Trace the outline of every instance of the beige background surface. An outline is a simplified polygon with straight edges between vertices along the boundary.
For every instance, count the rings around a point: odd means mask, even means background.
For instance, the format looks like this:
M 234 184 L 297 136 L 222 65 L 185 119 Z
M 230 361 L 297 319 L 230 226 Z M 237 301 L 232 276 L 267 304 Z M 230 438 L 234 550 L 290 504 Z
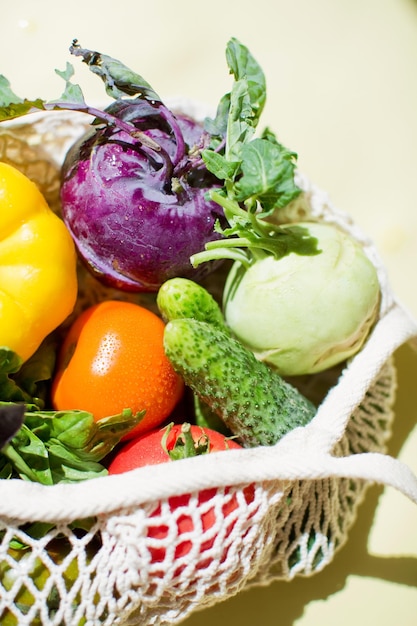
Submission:
M 19 96 L 53 98 L 61 94 L 62 84 L 53 69 L 64 69 L 67 60 L 74 63 L 77 77 L 90 101 L 103 99 L 102 83 L 77 60 L 69 57 L 68 48 L 73 38 L 78 38 L 82 45 L 115 56 L 144 76 L 163 97 L 182 95 L 214 105 L 231 86 L 223 51 L 229 37 L 236 36 L 251 49 L 266 73 L 268 84 L 268 103 L 263 119 L 287 146 L 299 153 L 299 167 L 318 185 L 328 191 L 334 204 L 349 213 L 375 241 L 388 268 L 391 283 L 400 300 L 417 316 L 416 270 L 417 266 L 417 0 L 212 0 L 206 3 L 189 0 L 165 1 L 115 0 L 58 2 L 54 0 L 16 0 L 3 9 L 0 24 L 0 72 L 9 78 Z M 231 626 L 346 626 L 372 624 L 383 626 L 415 626 L 417 622 L 417 507 L 396 492 L 374 486 L 370 491 L 348 542 L 331 565 L 317 576 L 244 592 L 226 602 L 187 618 L 184 626 Z M 406 346 L 397 352 L 399 382 L 395 429 L 390 451 L 417 469 L 417 356 Z

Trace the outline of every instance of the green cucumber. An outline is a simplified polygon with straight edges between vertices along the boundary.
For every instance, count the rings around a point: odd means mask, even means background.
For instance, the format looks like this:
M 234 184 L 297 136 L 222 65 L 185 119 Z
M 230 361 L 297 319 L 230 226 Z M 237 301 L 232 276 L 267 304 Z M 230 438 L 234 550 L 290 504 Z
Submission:
M 219 304 L 207 289 L 192 280 L 180 277 L 175 277 L 164 282 L 158 291 L 156 303 L 164 321 L 186 318 L 195 319 L 207 322 L 227 331 L 223 315 Z M 222 419 L 194 393 L 193 398 L 194 420 L 197 425 L 219 431 L 226 435 L 231 435 Z
M 191 280 L 177 277 L 167 280 L 160 288 L 157 295 L 157 305 L 162 316 L 165 321 L 184 318 L 196 319 L 210 323 L 220 328 L 226 329 L 224 318 L 220 307 L 214 298 L 205 288 Z
M 194 420 L 197 425 L 204 428 L 209 428 L 229 437 L 233 435 L 227 427 L 221 417 L 216 413 L 205 403 L 200 399 L 196 393 L 193 393 L 193 398 Z
M 170 320 L 165 327 L 164 338 L 165 351 L 174 368 L 183 378 L 187 386 L 221 418 L 227 427 L 243 446 L 273 445 L 292 429 L 308 424 L 316 413 L 316 407 L 296 389 L 268 366 L 257 360 L 253 353 L 246 348 L 226 331 L 214 325 L 204 321 L 183 318 Z

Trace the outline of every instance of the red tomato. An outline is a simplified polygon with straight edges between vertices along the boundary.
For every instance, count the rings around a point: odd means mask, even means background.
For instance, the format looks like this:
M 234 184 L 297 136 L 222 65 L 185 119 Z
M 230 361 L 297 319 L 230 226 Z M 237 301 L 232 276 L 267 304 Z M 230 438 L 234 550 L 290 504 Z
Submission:
M 182 435 L 184 425 L 177 424 L 164 429 L 154 430 L 130 441 L 122 446 L 113 459 L 108 468 L 109 474 L 120 474 L 139 467 L 172 461 L 170 454 L 178 444 L 178 440 Z M 214 452 L 241 447 L 237 442 L 213 430 L 194 425 L 186 425 L 196 446 L 199 444 L 207 448 L 199 453 Z
M 164 323 L 159 317 L 144 307 L 132 303 L 119 301 L 105 301 L 87 309 L 79 316 L 70 329 L 65 339 L 58 359 L 57 372 L 52 385 L 52 404 L 56 410 L 82 409 L 91 412 L 96 420 L 119 413 L 124 409 L 130 409 L 135 413 L 145 409 L 146 413 L 140 424 L 129 433 L 128 438 L 150 430 L 164 422 L 173 410 L 182 395 L 184 387 L 182 379 L 177 375 L 165 354 L 163 346 Z
M 145 434 L 123 445 L 111 462 L 108 469 L 110 474 L 120 474 L 147 465 L 153 465 L 172 461 L 168 452 L 172 452 L 175 448 L 183 428 L 182 424 L 173 425 L 164 443 L 165 429 L 159 429 Z M 197 496 L 189 494 L 182 494 L 170 497 L 167 502 L 172 514 L 181 507 L 187 507 L 192 497 L 198 498 L 198 506 L 203 508 L 200 516 L 201 522 L 201 529 L 203 540 L 200 547 L 200 554 L 203 558 L 200 562 L 200 567 L 209 567 L 211 556 L 204 557 L 204 553 L 208 551 L 213 547 L 216 537 L 210 530 L 216 522 L 216 511 L 214 505 L 210 507 L 210 502 L 218 492 L 217 487 L 200 491 Z M 208 443 L 208 453 L 223 451 L 241 448 L 238 443 L 213 430 L 192 425 L 190 429 L 190 433 L 196 445 Z M 177 536 L 175 540 L 175 559 L 182 559 L 192 550 L 192 542 L 187 538 L 194 527 L 193 518 L 185 513 L 177 517 Z M 169 531 L 168 526 L 163 524 L 149 525 L 147 536 L 153 540 L 152 545 L 149 549 L 153 563 L 162 562 L 166 557 L 166 541 Z M 225 501 L 221 511 L 222 516 L 227 519 L 230 515 L 230 522 L 227 528 L 225 539 L 230 535 L 236 523 L 233 513 L 239 506 L 236 494 L 231 492 L 230 488 L 226 487 L 224 491 Z M 250 485 L 243 489 L 243 495 L 248 506 L 254 499 L 254 485 Z M 149 516 L 158 517 L 161 513 L 161 504 L 158 504 Z M 180 564 L 175 571 L 175 576 L 179 575 L 184 568 L 185 564 Z M 223 558 L 227 556 L 228 548 L 225 544 Z M 207 532 L 207 539 L 203 538 Z

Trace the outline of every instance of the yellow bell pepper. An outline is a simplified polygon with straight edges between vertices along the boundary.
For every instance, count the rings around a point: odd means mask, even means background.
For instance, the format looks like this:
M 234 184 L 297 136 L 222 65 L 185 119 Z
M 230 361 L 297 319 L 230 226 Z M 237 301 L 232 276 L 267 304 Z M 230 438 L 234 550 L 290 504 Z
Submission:
M 68 317 L 74 307 L 77 295 L 76 252 L 72 239 L 64 223 L 49 207 L 35 183 L 11 165 L 0 162 L 0 346 L 7 347 L 15 352 L 25 361 L 34 353 L 44 339 Z

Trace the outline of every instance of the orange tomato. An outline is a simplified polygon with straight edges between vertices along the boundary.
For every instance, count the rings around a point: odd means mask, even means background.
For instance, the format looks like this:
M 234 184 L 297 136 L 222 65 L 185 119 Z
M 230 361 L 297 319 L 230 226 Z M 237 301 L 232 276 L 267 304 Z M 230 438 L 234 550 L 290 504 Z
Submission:
M 138 435 L 163 423 L 173 410 L 182 396 L 184 383 L 174 370 L 163 349 L 164 322 L 156 315 L 144 307 L 131 303 L 119 301 L 104 301 L 85 310 L 72 325 L 61 348 L 51 392 L 53 405 L 56 410 L 82 409 L 92 413 L 96 421 L 104 417 L 118 413 L 125 409 L 130 409 L 134 412 L 146 410 L 144 418 L 125 438 Z

